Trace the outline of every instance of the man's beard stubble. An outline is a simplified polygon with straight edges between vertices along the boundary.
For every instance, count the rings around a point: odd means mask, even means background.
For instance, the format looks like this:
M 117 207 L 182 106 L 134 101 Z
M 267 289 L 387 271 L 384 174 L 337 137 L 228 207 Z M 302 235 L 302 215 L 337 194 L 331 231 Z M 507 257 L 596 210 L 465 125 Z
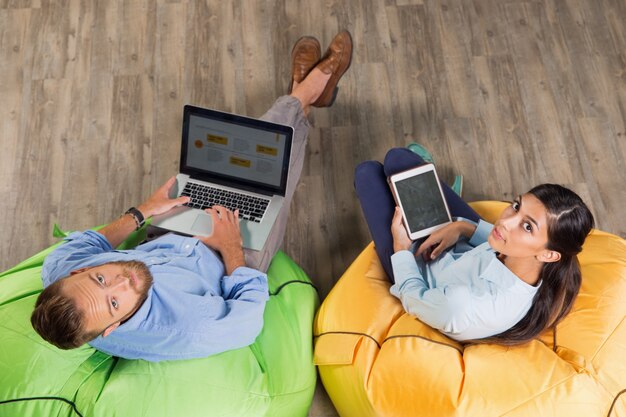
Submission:
M 135 260 L 129 261 L 121 261 L 111 262 L 111 264 L 118 265 L 124 268 L 123 275 L 128 278 L 131 286 L 140 296 L 138 301 L 133 311 L 139 308 L 147 298 L 148 293 L 153 283 L 153 277 L 148 267 L 143 262 Z M 134 272 L 139 282 L 139 286 L 135 286 L 131 279 L 129 271 Z

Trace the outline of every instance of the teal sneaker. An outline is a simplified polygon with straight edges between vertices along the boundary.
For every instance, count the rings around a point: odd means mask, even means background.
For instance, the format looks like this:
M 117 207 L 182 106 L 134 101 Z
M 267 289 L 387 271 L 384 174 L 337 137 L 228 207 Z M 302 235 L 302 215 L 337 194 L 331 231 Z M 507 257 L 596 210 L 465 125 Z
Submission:
M 452 190 L 460 197 L 462 197 L 463 185 L 463 176 L 461 175 L 456 175 L 453 183 L 451 186 Z
M 422 146 L 416 143 L 411 143 L 407 145 L 407 148 L 419 156 L 425 161 L 434 164 L 434 161 L 432 156 L 428 150 L 427 150 Z
M 430 152 L 421 145 L 413 142 L 407 145 L 408 149 L 422 158 L 426 162 L 434 164 L 434 160 Z M 461 197 L 462 197 L 463 185 L 463 175 L 456 175 L 453 184 L 450 186 L 455 193 Z

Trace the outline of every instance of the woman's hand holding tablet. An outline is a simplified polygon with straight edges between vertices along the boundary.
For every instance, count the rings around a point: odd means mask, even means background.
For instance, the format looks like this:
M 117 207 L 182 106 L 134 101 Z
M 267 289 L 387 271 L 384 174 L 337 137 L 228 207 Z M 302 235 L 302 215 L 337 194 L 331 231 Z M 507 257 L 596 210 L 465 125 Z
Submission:
M 433 164 L 425 164 L 418 167 L 392 175 L 389 179 L 390 186 L 396 202 L 401 212 L 404 225 L 411 240 L 415 240 L 427 236 L 451 222 L 451 218 L 441 186 Z

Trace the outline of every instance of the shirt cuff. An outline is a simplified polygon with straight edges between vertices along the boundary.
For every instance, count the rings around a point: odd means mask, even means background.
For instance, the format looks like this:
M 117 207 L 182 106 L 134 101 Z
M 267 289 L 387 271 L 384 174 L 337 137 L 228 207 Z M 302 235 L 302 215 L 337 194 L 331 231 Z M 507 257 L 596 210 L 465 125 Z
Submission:
M 413 253 L 407 250 L 403 250 L 397 252 L 391 256 L 392 269 L 393 269 L 396 286 L 401 287 L 404 282 L 408 279 L 417 277 L 422 278 L 422 276 Z
M 100 248 L 104 251 L 112 251 L 113 249 L 109 241 L 100 233 L 96 231 L 92 230 L 87 230 L 83 232 L 74 232 L 63 239 L 67 242 L 78 241 L 82 241 L 88 243 L 92 245 Z
M 252 268 L 244 266 L 239 266 L 229 275 L 224 275 L 221 281 L 222 290 L 226 293 L 230 292 L 234 288 L 240 285 L 245 285 L 260 286 L 268 290 L 268 283 L 267 274 Z
M 494 226 L 491 224 L 481 219 L 478 223 L 477 227 L 470 239 L 469 242 L 470 245 L 476 247 L 486 242 L 487 242 L 489 234 L 490 234 Z
M 266 274 L 258 270 L 243 266 L 240 266 L 233 271 L 231 275 L 224 276 L 221 281 L 222 296 L 226 300 L 236 300 L 244 297 L 248 300 L 254 300 L 255 303 L 265 302 L 269 297 L 268 279 Z
M 457 221 L 463 221 L 473 225 L 476 226 L 478 225 L 478 223 L 469 219 L 459 216 L 455 217 L 453 217 L 452 220 L 456 222 Z
M 233 272 L 227 277 L 251 277 L 266 276 L 266 274 L 256 269 L 251 268 L 246 266 L 240 266 L 233 270 Z

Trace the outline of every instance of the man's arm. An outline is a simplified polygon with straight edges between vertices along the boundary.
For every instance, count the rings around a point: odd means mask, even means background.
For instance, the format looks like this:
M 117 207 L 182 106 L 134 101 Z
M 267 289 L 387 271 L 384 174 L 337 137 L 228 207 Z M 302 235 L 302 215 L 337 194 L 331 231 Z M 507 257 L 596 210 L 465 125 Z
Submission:
M 162 214 L 175 207 L 187 203 L 190 197 L 181 197 L 174 199 L 169 199 L 169 191 L 176 181 L 176 177 L 172 177 L 151 196 L 143 203 L 136 207 L 141 212 L 145 219 L 155 215 Z M 129 214 L 126 214 L 99 230 L 99 231 L 107 240 L 111 245 L 114 248 L 123 242 L 132 232 L 136 230 L 137 226 L 133 216 Z
M 212 249 L 218 251 L 221 255 L 224 263 L 227 277 L 231 275 L 239 266 L 245 266 L 245 260 L 243 250 L 242 241 L 239 223 L 239 210 L 231 211 L 221 206 L 215 206 L 205 211 L 211 215 L 213 223 L 213 230 L 211 235 L 204 237 L 200 236 L 196 236 L 196 238 Z

